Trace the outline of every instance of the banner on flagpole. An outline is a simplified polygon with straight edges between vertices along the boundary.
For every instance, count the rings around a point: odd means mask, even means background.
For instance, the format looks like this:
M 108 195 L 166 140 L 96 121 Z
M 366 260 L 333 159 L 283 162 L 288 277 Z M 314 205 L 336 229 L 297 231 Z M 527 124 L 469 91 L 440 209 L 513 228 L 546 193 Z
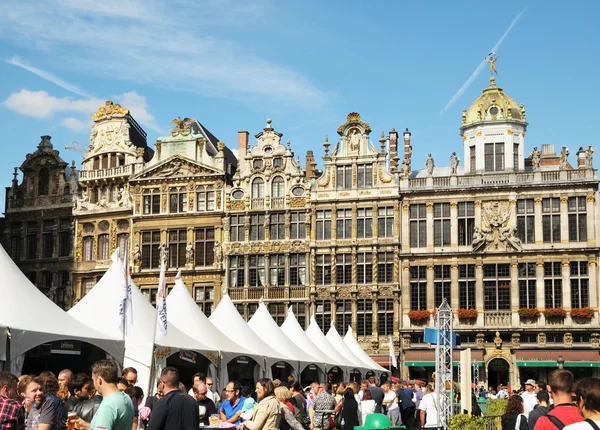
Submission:
M 123 263 L 123 274 L 121 291 L 119 315 L 120 327 L 124 334 L 127 336 L 132 333 L 133 321 L 133 311 L 131 281 L 129 270 L 128 253 L 127 251 L 128 247 L 126 247 L 126 250 Z M 118 254 L 118 249 L 114 252 Z
M 165 259 L 162 259 L 161 263 L 159 283 L 158 286 L 158 291 L 156 300 L 157 316 L 157 325 L 156 340 L 157 340 L 167 335 L 168 326 L 167 319 L 167 312 L 166 295 L 167 297 L 165 274 L 166 267 L 165 266 Z
M 391 359 L 391 363 L 393 367 L 397 368 L 397 361 L 392 338 L 391 336 L 389 339 L 389 354 Z

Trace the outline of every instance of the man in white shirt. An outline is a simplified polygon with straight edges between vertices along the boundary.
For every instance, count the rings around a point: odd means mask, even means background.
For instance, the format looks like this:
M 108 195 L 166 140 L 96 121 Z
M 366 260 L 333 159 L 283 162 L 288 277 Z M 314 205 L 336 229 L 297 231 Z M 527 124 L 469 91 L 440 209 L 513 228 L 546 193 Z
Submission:
M 420 416 L 420 426 L 426 428 L 438 427 L 438 417 L 436 405 L 437 401 L 437 396 L 432 385 L 428 384 L 425 389 L 425 394 L 422 399 L 419 406 Z
M 393 426 L 399 426 L 401 421 L 399 411 L 397 400 L 397 393 L 393 390 L 390 382 L 386 381 L 382 386 L 382 389 L 384 393 L 384 397 L 383 404 L 387 409 L 387 414 L 391 421 Z
M 530 379 L 524 383 L 525 391 L 521 395 L 523 400 L 524 412 L 527 417 L 529 414 L 534 408 L 537 404 L 537 397 L 534 391 L 535 381 Z

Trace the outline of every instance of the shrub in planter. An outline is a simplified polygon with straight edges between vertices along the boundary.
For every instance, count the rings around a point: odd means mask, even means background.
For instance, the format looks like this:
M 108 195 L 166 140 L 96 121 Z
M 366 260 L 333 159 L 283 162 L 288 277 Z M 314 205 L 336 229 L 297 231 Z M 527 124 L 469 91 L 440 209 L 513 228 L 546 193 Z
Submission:
M 476 319 L 478 315 L 478 310 L 473 308 L 468 309 L 464 308 L 461 308 L 457 309 L 457 315 L 459 319 Z
M 486 425 L 485 421 L 482 417 L 478 417 L 470 415 L 462 414 L 451 416 L 449 425 L 448 430 L 478 430 L 485 429 Z
M 432 313 L 428 310 L 414 310 L 408 312 L 408 316 L 411 321 L 424 321 L 428 319 Z
M 556 308 L 545 308 L 543 311 L 544 316 L 547 318 L 563 318 L 566 316 L 566 312 L 564 308 L 563 307 L 560 307 Z
M 588 307 L 585 307 L 581 308 L 573 308 L 571 311 L 571 318 L 588 319 L 592 319 L 594 315 L 594 311 L 592 308 Z
M 483 415 L 490 416 L 495 416 L 502 415 L 505 413 L 508 401 L 507 399 L 495 399 L 488 401 L 488 410 Z
M 540 310 L 536 308 L 520 308 L 518 311 L 519 316 L 524 317 L 529 317 L 534 318 L 539 316 L 540 314 Z

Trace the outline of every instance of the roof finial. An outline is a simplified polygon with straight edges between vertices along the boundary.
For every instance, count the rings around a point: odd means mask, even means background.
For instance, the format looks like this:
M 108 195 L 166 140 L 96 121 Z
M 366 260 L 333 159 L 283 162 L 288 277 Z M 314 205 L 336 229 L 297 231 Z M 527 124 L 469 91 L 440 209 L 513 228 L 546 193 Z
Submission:
M 330 144 L 329 143 L 328 139 L 328 135 L 326 135 L 324 144 L 323 144 L 325 152 L 325 156 L 329 155 L 328 154 Z
M 385 152 L 385 144 L 386 140 L 384 131 L 382 129 L 381 135 L 381 139 L 380 137 L 379 141 L 381 145 L 381 152 Z
M 266 127 L 264 128 L 269 129 L 273 128 L 271 126 L 272 120 L 271 118 L 267 118 L 266 123 Z
M 291 148 L 291 142 L 289 138 L 287 141 L 287 149 L 290 150 Z
M 496 62 L 498 58 L 495 52 L 496 51 L 491 51 L 484 59 L 488 64 L 489 62 L 490 73 L 491 77 L 493 77 L 495 73 L 497 76 L 497 71 L 495 66 L 495 62 Z

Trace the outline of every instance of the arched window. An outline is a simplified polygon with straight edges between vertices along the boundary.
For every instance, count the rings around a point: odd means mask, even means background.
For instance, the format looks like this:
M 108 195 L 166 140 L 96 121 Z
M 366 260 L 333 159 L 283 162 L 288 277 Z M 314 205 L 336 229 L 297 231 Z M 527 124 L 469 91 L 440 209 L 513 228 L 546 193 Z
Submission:
M 284 179 L 280 176 L 276 176 L 272 181 L 272 184 L 271 197 L 275 198 L 279 198 L 284 197 L 284 193 L 285 183 Z
M 265 187 L 264 180 L 261 178 L 255 178 L 252 184 L 252 198 L 264 198 L 265 196 Z
M 44 168 L 39 171 L 38 193 L 40 196 L 49 194 L 49 185 L 50 177 L 48 169 Z
M 63 194 L 66 196 L 71 194 L 71 189 L 69 185 L 65 185 L 64 189 L 63 190 Z

